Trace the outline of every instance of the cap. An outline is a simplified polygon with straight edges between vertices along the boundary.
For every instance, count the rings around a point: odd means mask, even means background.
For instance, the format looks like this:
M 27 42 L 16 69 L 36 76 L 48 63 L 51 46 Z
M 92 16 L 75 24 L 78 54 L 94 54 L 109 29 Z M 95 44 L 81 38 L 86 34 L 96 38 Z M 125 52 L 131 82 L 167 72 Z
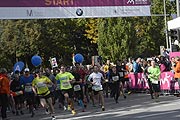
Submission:
M 29 68 L 25 68 L 24 71 L 25 72 L 29 72 L 30 71 Z

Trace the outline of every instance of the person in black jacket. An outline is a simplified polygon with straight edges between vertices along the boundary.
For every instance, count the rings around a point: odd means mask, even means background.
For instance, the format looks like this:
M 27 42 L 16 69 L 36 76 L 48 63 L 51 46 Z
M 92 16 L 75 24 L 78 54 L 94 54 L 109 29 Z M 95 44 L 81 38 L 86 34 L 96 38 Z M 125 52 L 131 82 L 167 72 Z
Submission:
M 14 100 L 15 103 L 16 115 L 19 115 L 19 110 L 22 116 L 24 114 L 22 110 L 23 102 L 24 102 L 23 95 L 23 89 L 20 84 L 19 75 L 17 74 L 14 75 L 14 80 L 12 81 L 10 85 L 10 89 L 12 93 Z
M 84 99 L 84 97 L 82 85 L 83 81 L 80 74 L 78 73 L 77 68 L 78 67 L 73 66 L 72 70 L 72 74 L 75 78 L 75 80 L 73 84 L 74 93 L 76 98 L 77 98 L 79 104 L 82 108 L 82 112 L 86 111 L 85 110 L 85 106 L 83 101 Z
M 112 97 L 114 97 L 116 103 L 118 103 L 118 99 L 120 95 L 120 91 L 121 91 L 125 99 L 127 97 L 125 96 L 123 91 L 122 90 L 123 86 L 122 88 L 122 83 L 121 78 L 117 70 L 116 66 L 113 66 L 112 68 L 112 72 L 110 72 L 109 78 L 109 82 L 110 80 L 112 83 L 112 87 L 113 85 L 112 90 Z

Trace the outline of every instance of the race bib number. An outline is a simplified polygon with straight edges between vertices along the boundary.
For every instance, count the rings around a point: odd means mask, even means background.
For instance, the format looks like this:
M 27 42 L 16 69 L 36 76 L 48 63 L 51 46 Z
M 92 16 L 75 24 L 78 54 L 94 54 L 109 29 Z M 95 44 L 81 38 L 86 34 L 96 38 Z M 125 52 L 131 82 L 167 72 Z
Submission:
M 89 83 L 88 88 L 91 88 L 93 86 L 90 84 Z
M 80 91 L 81 89 L 80 85 L 75 85 L 74 87 L 74 91 Z
M 154 84 L 158 84 L 158 81 L 157 80 L 153 80 L 152 83 Z
M 67 88 L 71 86 L 71 85 L 68 81 L 64 81 L 63 83 L 62 81 L 62 86 L 63 88 Z
M 119 72 L 120 77 L 124 77 L 124 72 Z
M 50 84 L 47 85 L 48 88 L 52 88 L 53 86 Z
M 118 81 L 119 80 L 119 76 L 115 76 L 113 77 L 112 78 L 113 81 Z
M 60 84 L 57 84 L 56 90 L 60 90 Z
M 98 91 L 102 90 L 102 87 L 97 85 L 96 85 L 92 87 L 93 90 Z
M 42 88 L 46 87 L 46 84 L 42 82 L 38 83 L 37 82 L 37 86 L 38 88 Z
M 25 86 L 25 90 L 23 91 L 28 92 L 32 92 L 32 86 Z

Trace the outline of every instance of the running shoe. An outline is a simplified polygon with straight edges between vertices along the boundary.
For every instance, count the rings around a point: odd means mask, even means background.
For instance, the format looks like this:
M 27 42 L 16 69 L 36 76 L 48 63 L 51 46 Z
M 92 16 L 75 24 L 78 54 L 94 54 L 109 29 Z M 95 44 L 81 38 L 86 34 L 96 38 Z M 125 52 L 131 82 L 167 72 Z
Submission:
M 19 116 L 19 112 L 17 110 L 16 112 L 16 116 Z
M 71 105 L 68 105 L 68 111 L 72 110 L 71 109 Z
M 128 94 L 129 95 L 133 92 L 131 91 L 129 91 Z
M 48 109 L 46 107 L 45 113 L 46 115 L 50 114 Z
M 24 115 L 23 111 L 20 111 L 21 115 Z
M 71 111 L 74 116 L 76 113 L 76 112 L 77 111 L 73 110 Z
M 31 116 L 32 117 L 34 117 L 35 114 L 33 110 Z
M 65 105 L 63 108 L 64 108 L 64 111 L 68 110 L 67 109 Z
M 105 107 L 103 105 L 102 107 L 102 111 L 105 111 Z
M 52 120 L 56 120 L 55 116 L 52 116 Z

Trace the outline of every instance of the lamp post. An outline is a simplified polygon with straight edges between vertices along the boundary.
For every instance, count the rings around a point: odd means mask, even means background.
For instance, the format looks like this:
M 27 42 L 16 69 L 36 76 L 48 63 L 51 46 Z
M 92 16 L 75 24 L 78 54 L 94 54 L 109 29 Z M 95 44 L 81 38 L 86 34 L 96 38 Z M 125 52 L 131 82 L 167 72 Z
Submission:
M 177 13 L 177 17 L 180 17 L 180 9 L 179 0 L 176 0 Z
M 169 42 L 167 28 L 168 30 L 167 26 L 167 22 L 166 9 L 166 0 L 163 0 L 164 4 L 164 16 L 165 28 L 166 42 L 166 48 L 169 48 Z

